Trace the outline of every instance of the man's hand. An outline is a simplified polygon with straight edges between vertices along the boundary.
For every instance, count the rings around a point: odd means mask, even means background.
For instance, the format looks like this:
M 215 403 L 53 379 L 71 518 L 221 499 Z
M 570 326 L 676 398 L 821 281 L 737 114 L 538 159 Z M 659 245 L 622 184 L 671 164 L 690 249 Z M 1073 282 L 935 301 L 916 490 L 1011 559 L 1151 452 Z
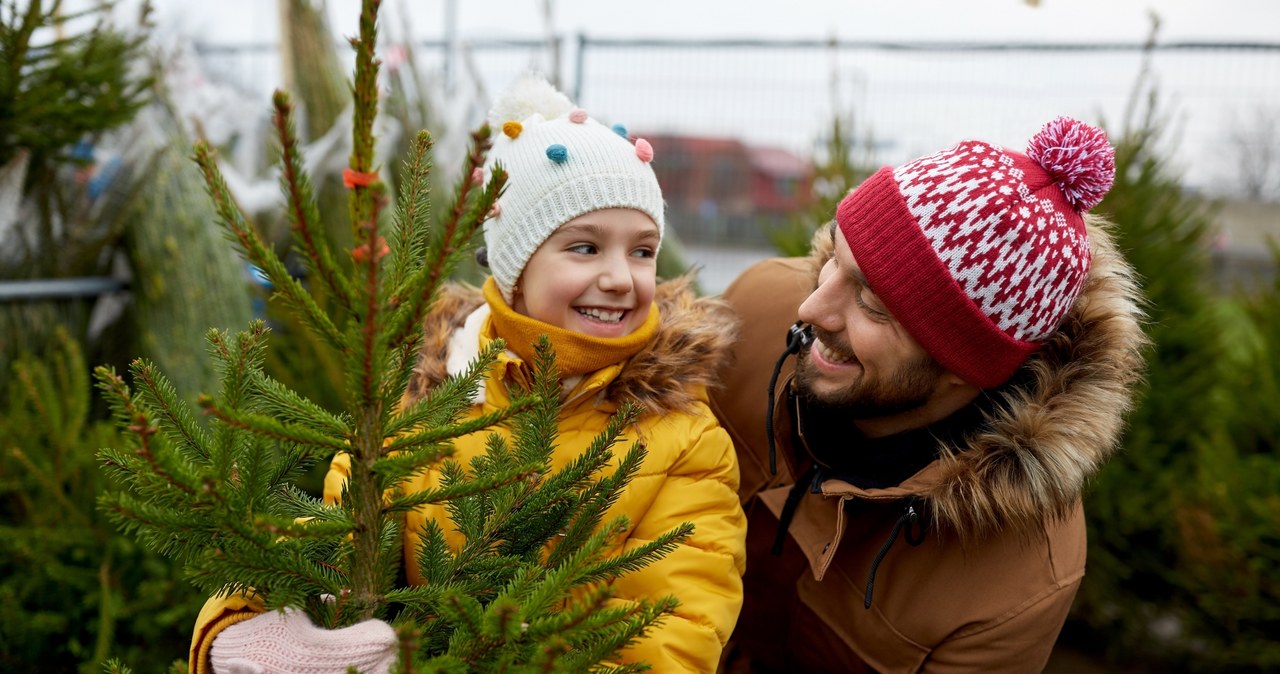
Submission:
M 215 674 L 345 674 L 351 666 L 365 674 L 387 674 L 396 656 L 397 637 L 391 626 L 380 620 L 370 620 L 337 630 L 327 630 L 314 626 L 305 613 L 294 608 L 266 613 L 228 627 L 215 637 L 210 649 L 210 663 Z

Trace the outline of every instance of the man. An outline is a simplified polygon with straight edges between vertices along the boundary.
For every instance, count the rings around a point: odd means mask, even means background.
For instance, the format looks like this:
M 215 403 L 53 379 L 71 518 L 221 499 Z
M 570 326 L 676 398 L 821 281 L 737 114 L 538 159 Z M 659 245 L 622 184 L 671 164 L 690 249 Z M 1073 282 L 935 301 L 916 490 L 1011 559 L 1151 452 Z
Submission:
M 1086 543 L 1080 491 L 1116 447 L 1146 345 L 1135 278 L 1097 217 L 1084 215 L 1111 188 L 1115 155 L 1102 130 L 1062 117 L 1042 129 L 1024 154 L 975 140 L 876 174 L 843 199 L 832 225 L 816 235 L 811 259 L 767 260 L 746 271 L 723 295 L 744 319 L 735 368 L 726 371 L 712 406 L 738 445 L 749 525 L 746 600 L 726 672 L 1041 672 L 1084 574 Z

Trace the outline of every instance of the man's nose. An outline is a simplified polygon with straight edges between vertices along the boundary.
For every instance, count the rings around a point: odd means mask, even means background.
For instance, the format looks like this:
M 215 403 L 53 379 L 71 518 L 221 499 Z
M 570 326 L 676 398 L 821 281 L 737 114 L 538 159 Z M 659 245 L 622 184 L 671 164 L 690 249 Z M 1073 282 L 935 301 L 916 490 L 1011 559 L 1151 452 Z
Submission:
M 818 285 L 798 308 L 797 317 L 806 323 L 814 325 L 827 332 L 840 332 L 842 327 L 840 323 L 840 313 L 837 309 L 839 304 L 835 285 L 830 278 L 819 281 Z

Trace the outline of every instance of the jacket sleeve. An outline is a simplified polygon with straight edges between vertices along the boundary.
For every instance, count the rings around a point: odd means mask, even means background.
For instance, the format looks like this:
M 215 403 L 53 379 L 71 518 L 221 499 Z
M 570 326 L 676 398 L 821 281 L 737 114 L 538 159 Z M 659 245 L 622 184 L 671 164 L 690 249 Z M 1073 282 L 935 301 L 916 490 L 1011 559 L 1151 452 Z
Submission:
M 650 541 L 686 521 L 695 525 L 694 533 L 667 556 L 649 566 L 619 578 L 614 587 L 619 599 L 656 598 L 671 594 L 679 600 L 679 606 L 646 636 L 622 654 L 625 662 L 642 660 L 653 665 L 652 672 L 715 672 L 725 644 L 736 622 L 743 600 L 742 575 L 745 569 L 745 518 L 737 496 L 738 468 L 735 453 L 729 437 L 704 408 L 705 418 L 697 419 L 687 447 L 674 449 L 675 460 L 664 476 L 646 475 L 643 469 L 636 479 L 661 479 L 653 502 L 633 528 L 626 545 L 630 547 Z
M 224 629 L 236 623 L 253 617 L 265 611 L 265 605 L 255 596 L 232 595 L 227 597 L 212 597 L 208 599 L 198 616 L 193 631 L 192 641 L 189 649 L 188 670 L 189 674 L 210 674 L 212 670 L 209 661 L 209 652 L 215 637 Z M 349 477 L 350 456 L 341 452 L 332 461 L 324 482 L 324 497 L 326 502 L 333 503 L 340 499 L 343 482 Z
M 921 672 L 929 674 L 955 674 L 977 672 L 989 672 L 1003 674 L 1037 674 L 1043 671 L 1072 603 L 1080 582 L 1079 576 L 1072 582 L 1059 586 L 1020 612 L 990 628 L 971 633 L 962 632 L 935 647 Z
M 254 595 L 244 596 L 238 594 L 224 597 L 212 597 L 208 599 L 198 615 L 193 632 L 188 661 L 188 673 L 193 674 L 209 674 L 213 671 L 209 661 L 209 652 L 215 637 L 223 630 L 232 625 L 256 616 L 265 611 L 263 603 Z

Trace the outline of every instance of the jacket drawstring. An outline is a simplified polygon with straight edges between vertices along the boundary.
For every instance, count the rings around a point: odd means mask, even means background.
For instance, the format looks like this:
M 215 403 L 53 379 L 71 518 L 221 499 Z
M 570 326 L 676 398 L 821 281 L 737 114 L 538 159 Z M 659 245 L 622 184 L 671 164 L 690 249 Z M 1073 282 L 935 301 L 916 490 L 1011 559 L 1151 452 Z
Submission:
M 905 525 L 906 529 L 906 541 L 913 546 L 919 546 L 924 541 L 925 525 L 915 508 L 916 499 L 910 499 L 904 509 L 904 512 L 896 522 L 890 535 L 880 549 L 872 562 L 865 591 L 864 609 L 870 609 L 876 573 L 880 564 L 891 548 Z M 916 531 L 912 532 L 915 526 Z
M 804 325 L 802 321 L 798 321 L 789 328 L 786 344 L 786 348 L 777 361 L 773 370 L 768 386 L 768 404 L 765 418 L 769 452 L 769 464 L 771 475 L 777 475 L 776 464 L 776 442 L 774 436 L 773 422 L 776 384 L 782 367 L 786 359 L 797 352 L 812 341 L 812 328 Z
M 791 487 L 779 518 L 779 525 L 771 551 L 774 556 L 782 555 L 783 548 L 790 525 L 806 487 L 813 493 L 819 493 L 822 480 L 822 475 L 817 467 L 813 466 Z

